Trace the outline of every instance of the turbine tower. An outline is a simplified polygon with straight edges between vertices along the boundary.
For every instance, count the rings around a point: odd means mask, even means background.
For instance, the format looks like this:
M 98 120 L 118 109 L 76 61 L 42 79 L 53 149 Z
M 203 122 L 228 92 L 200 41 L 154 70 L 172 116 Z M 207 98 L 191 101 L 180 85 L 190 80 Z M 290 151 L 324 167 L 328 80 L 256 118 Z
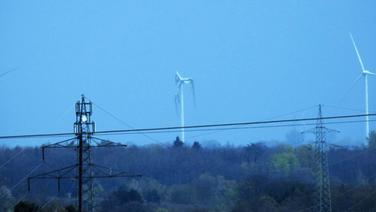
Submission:
M 368 91 L 368 76 L 371 75 L 376 75 L 375 73 L 373 73 L 366 69 L 364 65 L 355 42 L 351 33 L 350 32 L 350 37 L 354 48 L 357 55 L 357 57 L 361 67 L 361 74 L 356 78 L 355 82 L 359 80 L 362 76 L 364 78 L 365 88 L 365 114 L 369 114 L 369 110 Z M 365 121 L 366 127 L 366 138 L 370 137 L 369 136 L 370 129 L 369 128 L 369 117 L 367 116 L 365 116 L 366 122 Z
M 195 93 L 194 82 L 192 78 L 184 77 L 183 77 L 178 73 L 180 72 L 176 72 L 175 81 L 177 88 L 177 94 L 175 98 L 175 102 L 176 106 L 178 103 L 180 106 L 180 111 L 179 109 L 180 115 L 181 135 L 181 141 L 184 142 L 185 142 L 185 128 L 184 130 L 185 122 L 184 103 L 184 85 L 185 85 L 189 84 L 191 88 L 194 100 L 195 103 Z

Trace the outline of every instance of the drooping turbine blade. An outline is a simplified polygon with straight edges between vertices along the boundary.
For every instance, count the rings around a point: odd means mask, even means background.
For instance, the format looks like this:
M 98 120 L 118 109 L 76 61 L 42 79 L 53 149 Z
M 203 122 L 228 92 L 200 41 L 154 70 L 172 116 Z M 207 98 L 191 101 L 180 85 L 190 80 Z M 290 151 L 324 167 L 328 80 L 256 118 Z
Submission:
M 357 55 L 359 63 L 360 63 L 362 70 L 362 72 L 366 71 L 362 60 L 357 47 L 355 42 L 351 33 L 349 33 L 350 37 L 352 41 L 352 43 Z
M 175 109 L 176 115 L 179 115 L 179 109 L 178 105 L 181 104 L 180 99 L 180 97 L 178 93 L 176 96 L 175 94 Z
M 196 107 L 196 91 L 195 84 L 193 80 L 191 80 L 191 86 L 193 98 L 193 103 Z
M 189 79 L 189 84 L 190 82 L 193 97 L 194 103 L 195 107 L 196 105 L 196 96 L 195 89 L 194 80 L 193 79 Z

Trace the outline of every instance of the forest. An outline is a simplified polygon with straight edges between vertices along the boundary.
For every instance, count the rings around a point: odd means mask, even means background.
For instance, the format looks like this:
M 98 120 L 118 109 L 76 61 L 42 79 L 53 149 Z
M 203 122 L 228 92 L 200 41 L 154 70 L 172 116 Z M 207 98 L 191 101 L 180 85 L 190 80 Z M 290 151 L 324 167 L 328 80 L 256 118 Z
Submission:
M 179 211 L 188 212 L 231 211 L 235 212 L 252 211 L 315 211 L 317 195 L 314 167 L 316 162 L 313 157 L 313 144 L 294 146 L 285 144 L 269 146 L 261 142 L 252 142 L 243 146 L 224 145 L 204 146 L 198 140 L 189 146 L 177 140 L 172 140 L 170 144 L 130 145 L 125 148 L 113 148 L 93 149 L 92 156 L 94 163 L 110 167 L 116 170 L 125 170 L 131 174 L 140 174 L 141 177 L 102 179 L 94 180 L 95 204 L 96 211 L 175 212 Z M 75 163 L 76 157 L 75 151 L 70 149 L 52 149 L 45 152 L 45 160 L 41 159 L 41 149 L 37 147 L 11 147 L 2 146 L 0 150 L 0 201 L 1 211 L 52 211 L 71 212 L 76 211 L 76 185 L 74 181 L 62 181 L 60 191 L 58 191 L 56 180 L 33 180 L 29 192 L 26 177 Z M 376 206 L 376 134 L 374 130 L 370 135 L 368 146 L 351 147 L 329 146 L 327 152 L 329 164 L 331 205 L 333 211 L 369 211 Z

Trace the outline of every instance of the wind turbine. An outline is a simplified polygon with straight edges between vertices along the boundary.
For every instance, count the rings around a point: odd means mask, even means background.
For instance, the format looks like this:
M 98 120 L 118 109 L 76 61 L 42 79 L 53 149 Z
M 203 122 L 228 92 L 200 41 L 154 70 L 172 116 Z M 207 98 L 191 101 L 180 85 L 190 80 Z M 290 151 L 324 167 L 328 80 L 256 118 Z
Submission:
M 181 135 L 181 141 L 184 142 L 185 142 L 185 128 L 184 130 L 185 122 L 184 103 L 184 85 L 188 85 L 189 84 L 191 88 L 194 100 L 194 104 L 195 102 L 195 93 L 194 82 L 192 78 L 184 77 L 183 77 L 178 73 L 180 72 L 176 72 L 175 78 L 175 82 L 177 87 L 177 94 L 175 98 L 175 105 L 180 104 L 180 115 Z
M 349 33 L 353 46 L 357 55 L 357 57 L 361 67 L 361 74 L 356 78 L 355 82 L 359 80 L 362 76 L 364 78 L 365 88 L 365 114 L 369 114 L 368 92 L 368 76 L 371 75 L 376 75 L 375 73 L 371 72 L 365 68 L 357 47 L 355 42 L 351 33 Z M 370 129 L 369 128 L 369 117 L 367 116 L 365 116 L 366 123 L 366 138 L 368 138 Z

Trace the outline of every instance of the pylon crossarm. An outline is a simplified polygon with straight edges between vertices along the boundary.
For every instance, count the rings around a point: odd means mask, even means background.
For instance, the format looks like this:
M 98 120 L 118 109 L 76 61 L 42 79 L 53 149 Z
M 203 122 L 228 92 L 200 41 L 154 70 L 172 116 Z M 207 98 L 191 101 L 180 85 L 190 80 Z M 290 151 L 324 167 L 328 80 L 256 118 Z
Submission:
M 92 147 L 127 147 L 127 145 L 125 144 L 123 144 L 119 142 L 114 142 L 106 139 L 102 139 L 97 137 L 91 137 L 93 142 L 94 142 L 98 145 Z
M 328 128 L 324 127 L 323 126 L 323 130 L 327 131 L 325 132 L 334 133 L 340 133 L 340 131 L 338 130 Z
M 306 130 L 300 133 L 303 134 L 310 134 L 308 133 L 312 134 L 316 133 L 316 130 L 310 129 L 312 130 Z
M 78 139 L 75 137 L 73 138 L 68 139 L 58 142 L 52 144 L 42 145 L 42 148 L 49 148 L 57 146 L 66 146 L 61 144 Z
M 142 175 L 132 174 L 128 174 L 124 172 L 125 173 L 120 173 L 109 175 L 99 175 L 87 176 L 83 176 L 83 179 L 89 179 L 106 178 L 113 178 L 130 177 L 128 178 L 142 177 Z M 59 179 L 77 179 L 77 176 L 66 176 L 64 177 L 59 177 Z M 38 178 L 36 179 L 54 179 L 57 177 L 50 177 L 47 176 Z
M 100 165 L 94 164 L 95 163 L 91 163 L 87 165 L 93 168 L 92 169 L 93 173 L 98 172 L 102 173 L 103 174 L 110 174 L 111 176 L 112 172 L 113 169 L 111 168 Z
M 28 183 L 28 191 L 32 190 L 31 189 L 31 180 L 42 179 L 56 179 L 58 182 L 58 191 L 60 191 L 60 180 L 63 179 L 67 179 L 69 178 L 74 179 L 77 177 L 65 176 L 68 174 L 78 166 L 75 164 L 73 165 L 59 169 L 44 173 L 39 174 L 34 176 L 28 177 L 27 181 Z
M 44 145 L 43 144 L 41 148 L 42 152 L 42 160 L 45 160 L 45 150 L 49 148 L 75 148 L 75 146 L 73 145 L 70 144 L 72 143 L 67 144 L 65 143 L 76 140 L 77 138 L 75 137 L 73 138 L 67 139 L 56 143 Z
M 91 179 L 108 178 L 138 178 L 143 176 L 139 174 L 129 174 L 126 172 L 121 172 L 119 173 L 108 175 L 96 175 L 88 177 L 83 177 L 86 178 Z
M 30 178 L 38 178 L 42 176 L 53 176 L 58 177 L 56 176 L 61 176 L 62 171 L 63 172 L 63 176 L 64 175 L 70 171 L 76 168 L 77 166 L 77 164 L 73 164 L 75 165 L 72 165 L 59 169 L 43 173 L 29 177 Z M 58 174 L 55 174 L 56 173 Z
M 97 148 L 112 147 L 127 147 L 127 145 L 118 143 L 111 142 L 113 143 L 101 144 L 93 145 L 89 146 L 93 148 Z
M 90 163 L 89 166 L 92 167 L 92 172 L 98 174 L 109 176 L 121 174 L 127 173 L 126 172 L 116 169 L 115 169 L 108 167 L 92 163 Z M 139 175 L 134 175 L 137 176 Z
M 105 178 L 105 176 L 110 177 L 141 177 L 141 175 L 137 174 L 130 175 L 129 173 L 108 167 L 92 163 L 89 164 L 89 166 L 93 168 L 93 170 L 92 168 L 93 173 L 97 171 L 103 173 L 100 175 L 96 174 L 98 175 L 89 176 L 89 178 L 93 177 L 94 178 L 98 177 L 101 178 Z
M 34 176 L 28 177 L 31 179 L 39 179 L 43 177 L 52 177 L 56 178 L 64 176 L 77 167 L 76 163 L 75 165 L 74 165 L 59 169 L 44 173 L 39 174 Z

